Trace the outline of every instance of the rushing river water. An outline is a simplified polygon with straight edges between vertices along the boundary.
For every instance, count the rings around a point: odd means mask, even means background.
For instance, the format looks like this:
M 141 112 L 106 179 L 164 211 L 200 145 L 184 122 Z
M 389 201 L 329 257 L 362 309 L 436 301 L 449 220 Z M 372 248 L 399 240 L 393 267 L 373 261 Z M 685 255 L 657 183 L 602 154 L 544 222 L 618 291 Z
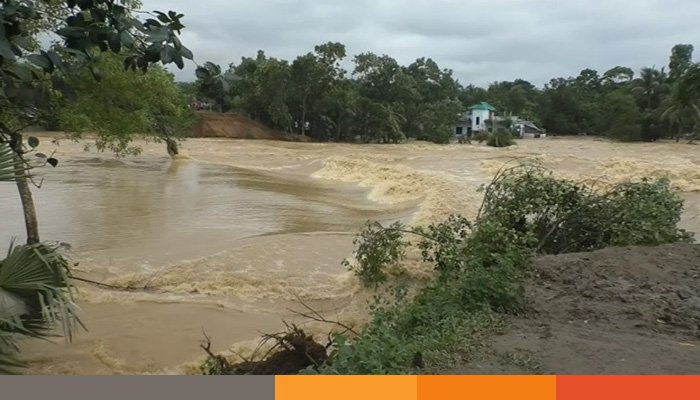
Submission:
M 170 161 L 161 145 L 143 143 L 143 155 L 119 159 L 107 154 L 84 152 L 81 144 L 61 140 L 57 155 L 62 161 L 56 169 L 41 169 L 43 188 L 34 191 L 43 239 L 66 241 L 73 246 L 78 275 L 128 290 L 108 290 L 81 284 L 79 302 L 88 332 L 80 332 L 72 346 L 34 341 L 23 343 L 23 355 L 30 360 L 33 373 L 182 373 L 202 355 L 198 347 L 204 332 L 213 338 L 217 350 L 252 344 L 260 332 L 279 331 L 283 319 L 294 319 L 293 309 L 300 299 L 331 315 L 348 320 L 362 319 L 366 294 L 339 262 L 352 253 L 352 237 L 367 219 L 428 223 L 454 212 L 473 215 L 481 200 L 476 188 L 487 181 L 504 162 L 517 157 L 537 157 L 560 176 L 580 180 L 599 178 L 611 183 L 642 176 L 669 176 L 687 199 L 682 226 L 699 231 L 700 151 L 696 146 L 672 143 L 618 144 L 592 140 L 568 139 L 525 140 L 509 150 L 467 145 L 442 146 L 423 144 L 368 146 L 197 139 L 183 143 L 187 158 Z M 0 244 L 23 234 L 19 202 L 12 184 L 0 185 Z M 413 273 L 425 273 L 416 262 Z

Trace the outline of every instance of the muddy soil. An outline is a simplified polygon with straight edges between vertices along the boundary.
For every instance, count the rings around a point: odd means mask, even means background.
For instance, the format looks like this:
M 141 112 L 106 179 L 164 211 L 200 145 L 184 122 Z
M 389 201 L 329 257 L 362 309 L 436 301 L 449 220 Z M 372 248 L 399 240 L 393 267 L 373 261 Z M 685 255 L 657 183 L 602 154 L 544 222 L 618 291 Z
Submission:
M 199 138 L 218 138 L 251 139 L 276 140 L 300 142 L 309 142 L 313 141 L 309 137 L 302 135 L 289 135 L 273 129 L 239 114 L 229 113 L 198 112 L 199 118 L 193 129 L 193 136 Z
M 648 247 L 610 248 L 595 252 L 540 257 L 533 260 L 527 287 L 528 312 L 513 319 L 504 332 L 491 338 L 461 367 L 445 372 L 452 374 L 700 374 L 700 245 L 683 245 Z

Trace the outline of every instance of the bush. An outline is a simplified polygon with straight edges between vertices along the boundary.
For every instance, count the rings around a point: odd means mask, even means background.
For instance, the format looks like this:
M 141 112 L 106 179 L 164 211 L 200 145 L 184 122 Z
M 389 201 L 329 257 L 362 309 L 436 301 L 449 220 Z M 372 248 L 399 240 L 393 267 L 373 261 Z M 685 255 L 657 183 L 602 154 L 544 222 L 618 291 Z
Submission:
M 387 280 L 387 275 L 385 272 L 385 267 L 398 262 L 404 258 L 404 252 L 402 239 L 403 235 L 403 225 L 399 223 L 395 223 L 390 228 L 385 228 L 377 222 L 368 222 L 363 229 L 353 242 L 357 248 L 355 252 L 356 258 L 356 264 L 352 264 L 349 260 L 344 260 L 341 264 L 359 276 L 364 285 L 379 285 Z
M 505 130 L 500 130 L 490 135 L 487 141 L 487 145 L 493 147 L 508 147 L 514 145 L 515 141 L 512 134 Z
M 485 191 L 485 197 L 478 223 L 484 220 L 498 223 L 524 238 L 538 242 L 533 248 L 538 252 L 553 254 L 593 250 L 611 246 L 636 245 L 655 245 L 690 240 L 693 236 L 677 227 L 682 211 L 682 200 L 670 187 L 668 179 L 651 180 L 645 179 L 639 182 L 629 182 L 616 185 L 604 193 L 598 193 L 578 183 L 554 178 L 551 173 L 537 164 L 528 164 L 502 170 Z
M 490 136 L 489 133 L 485 132 L 477 132 L 473 134 L 472 139 L 477 141 L 479 143 L 483 143 L 483 142 L 488 140 Z
M 426 364 L 432 365 L 443 363 L 445 353 L 463 348 L 464 342 L 498 323 L 498 318 L 485 307 L 478 311 L 461 308 L 457 285 L 446 286 L 433 283 L 410 301 L 406 297 L 405 290 L 398 289 L 394 299 L 390 300 L 377 296 L 371 309 L 372 319 L 356 338 L 351 338 L 345 335 L 336 335 L 333 339 L 334 347 L 327 363 L 318 371 L 307 370 L 308 373 L 377 375 L 384 374 L 401 374 L 421 367 Z

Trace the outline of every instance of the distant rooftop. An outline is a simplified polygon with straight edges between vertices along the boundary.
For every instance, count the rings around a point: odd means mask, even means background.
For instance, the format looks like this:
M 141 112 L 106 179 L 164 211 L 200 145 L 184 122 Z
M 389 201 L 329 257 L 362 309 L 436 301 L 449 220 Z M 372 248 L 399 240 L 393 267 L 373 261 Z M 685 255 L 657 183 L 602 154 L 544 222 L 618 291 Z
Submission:
M 471 110 L 482 110 L 497 111 L 495 110 L 497 109 L 487 102 L 480 102 L 469 107 L 468 109 Z

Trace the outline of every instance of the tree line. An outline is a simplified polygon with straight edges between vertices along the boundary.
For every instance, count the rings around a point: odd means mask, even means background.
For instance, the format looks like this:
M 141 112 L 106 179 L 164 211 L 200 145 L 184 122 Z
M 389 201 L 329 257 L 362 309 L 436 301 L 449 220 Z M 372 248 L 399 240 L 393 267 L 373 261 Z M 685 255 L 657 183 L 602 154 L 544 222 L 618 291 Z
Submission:
M 352 58 L 352 72 L 341 67 L 347 56 L 345 45 L 328 41 L 291 61 L 271 57 L 261 50 L 253 57 L 243 57 L 239 63 L 231 63 L 226 70 L 210 62 L 198 69 L 196 82 L 180 85 L 190 98 L 206 99 L 222 112 L 238 112 L 276 129 L 290 133 L 303 133 L 323 141 L 399 142 L 409 138 L 445 143 L 449 141 L 457 115 L 474 103 L 486 100 L 496 107 L 499 115 L 512 115 L 527 119 L 551 133 L 603 135 L 626 141 L 653 141 L 663 137 L 695 132 L 700 117 L 698 102 L 700 98 L 698 65 L 692 61 L 693 45 L 679 44 L 672 48 L 668 68 L 645 67 L 637 74 L 629 67 L 617 66 L 603 72 L 588 68 L 581 71 L 578 76 L 553 78 L 541 88 L 523 79 L 494 82 L 486 87 L 460 84 L 451 70 L 441 68 L 431 58 L 420 58 L 406 67 L 388 55 L 362 53 Z
M 314 47 L 313 51 L 289 61 L 268 56 L 261 49 L 255 57 L 245 57 L 237 64 L 232 63 L 226 71 L 213 63 L 197 70 L 197 80 L 190 88 L 195 95 L 209 99 L 222 111 L 236 111 L 276 129 L 290 133 L 306 133 L 318 140 L 331 141 L 349 141 L 358 138 L 366 142 L 400 142 L 409 137 L 443 143 L 448 141 L 455 118 L 462 110 L 463 106 L 459 99 L 460 87 L 451 70 L 441 69 L 433 59 L 421 58 L 407 66 L 402 66 L 394 59 L 386 55 L 363 53 L 353 57 L 354 69 L 350 75 L 341 65 L 347 54 L 344 44 L 331 42 Z

